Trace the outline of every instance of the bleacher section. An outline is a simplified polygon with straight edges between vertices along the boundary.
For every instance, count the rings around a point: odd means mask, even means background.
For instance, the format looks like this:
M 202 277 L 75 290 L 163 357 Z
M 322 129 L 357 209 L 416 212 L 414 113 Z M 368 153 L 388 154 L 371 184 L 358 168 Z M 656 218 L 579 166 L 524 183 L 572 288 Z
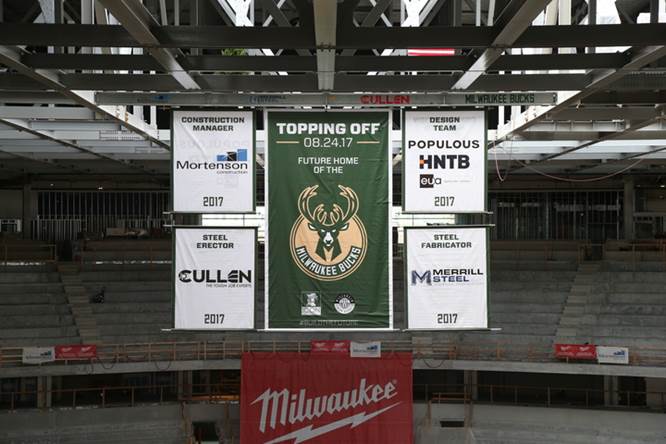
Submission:
M 65 297 L 59 275 L 55 270 L 55 265 L 29 266 L 3 266 L 0 275 L 0 346 L 30 346 L 80 343 L 78 333 Z
M 515 242 L 513 251 L 505 242 L 492 243 L 489 325 L 494 331 L 438 333 L 432 338 L 439 343 L 457 345 L 459 349 L 476 350 L 477 356 L 493 359 L 499 346 L 503 351 L 503 359 L 510 359 L 512 351 L 535 350 L 534 359 L 549 359 L 559 331 L 573 331 L 570 338 L 576 342 L 629 347 L 634 351 L 649 355 L 649 349 L 666 350 L 666 278 L 664 262 L 631 260 L 616 255 L 636 255 L 631 251 L 604 249 L 611 259 L 598 263 L 601 271 L 587 274 L 593 276 L 592 289 L 583 301 L 583 311 L 574 319 L 573 326 L 562 324 L 567 305 L 581 298 L 576 294 L 575 285 L 591 262 L 580 262 L 581 250 L 575 243 Z M 91 297 L 104 289 L 104 303 L 89 303 L 102 344 L 119 344 L 189 340 L 223 340 L 226 334 L 166 333 L 162 330 L 172 327 L 170 240 L 127 240 L 87 241 L 85 252 L 78 252 L 78 276 L 87 296 Z M 82 342 L 54 265 L 7 267 L 0 275 L 0 342 L 2 346 L 45 345 Z M 394 268 L 395 319 L 397 328 L 404 326 L 403 273 L 402 264 L 398 256 Z M 261 326 L 263 315 L 263 281 L 257 281 L 257 322 Z M 263 340 L 260 332 L 243 335 L 233 334 L 234 339 Z M 339 334 L 354 339 L 375 339 L 374 333 Z M 397 333 L 394 339 L 404 341 L 420 334 Z M 318 335 L 309 334 L 298 340 L 305 340 Z
M 100 336 L 103 342 L 112 344 L 117 343 L 160 342 L 170 338 L 160 330 L 172 327 L 172 314 L 170 280 L 171 264 L 136 264 L 128 265 L 100 264 L 86 266 L 80 273 L 82 282 L 91 297 L 104 289 L 104 303 L 92 303 L 91 307 L 96 320 Z
M 666 341 L 666 274 L 661 271 L 653 271 L 657 265 L 652 261 L 631 263 L 631 267 L 640 271 L 626 271 L 628 263 L 619 263 L 611 261 L 605 263 L 602 272 L 598 274 L 595 286 L 595 295 L 589 298 L 586 309 L 577 330 L 579 340 L 602 345 L 625 346 L 638 350 L 639 346 L 643 351 L 638 353 L 650 354 L 650 349 L 666 349 Z

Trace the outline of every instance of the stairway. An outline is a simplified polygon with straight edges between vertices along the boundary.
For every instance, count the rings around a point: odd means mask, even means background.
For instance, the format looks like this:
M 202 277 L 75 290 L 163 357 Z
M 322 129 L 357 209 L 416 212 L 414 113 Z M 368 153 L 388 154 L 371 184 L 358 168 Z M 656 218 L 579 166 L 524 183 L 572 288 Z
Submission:
M 586 324 L 596 319 L 596 316 L 587 312 L 586 309 L 595 293 L 597 272 L 599 273 L 601 266 L 601 262 L 584 262 L 579 265 L 578 269 L 564 307 L 556 333 L 556 343 L 574 343 L 578 341 L 578 335 L 577 326 L 581 324 Z
M 79 274 L 78 265 L 71 263 L 59 263 L 57 267 L 71 311 L 81 339 L 83 344 L 100 344 L 99 334 L 95 318 L 93 314 L 88 295 L 82 282 Z

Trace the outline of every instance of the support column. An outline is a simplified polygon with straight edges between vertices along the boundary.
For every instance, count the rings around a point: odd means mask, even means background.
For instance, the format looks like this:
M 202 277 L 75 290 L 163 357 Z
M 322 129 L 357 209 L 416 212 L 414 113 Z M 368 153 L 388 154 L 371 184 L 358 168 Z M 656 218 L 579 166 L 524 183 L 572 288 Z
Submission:
M 29 181 L 23 186 L 22 197 L 22 227 L 21 227 L 23 239 L 30 239 L 32 236 L 32 224 L 31 224 L 33 217 L 33 206 L 32 191 L 30 182 Z
M 624 176 L 624 196 L 623 211 L 624 233 L 624 240 L 632 240 L 635 238 L 634 223 L 635 199 L 635 181 L 633 176 Z
M 604 405 L 608 407 L 611 406 L 617 406 L 618 402 L 618 398 L 619 378 L 616 376 L 604 376 Z
M 478 401 L 478 372 L 475 370 L 464 370 L 464 382 L 466 389 L 466 391 L 469 395 L 472 401 Z
M 193 374 L 192 371 L 182 371 L 178 373 L 177 388 L 179 400 L 187 400 L 191 399 L 192 393 Z
M 37 408 L 44 409 L 50 408 L 52 405 L 52 376 L 41 376 L 37 378 Z

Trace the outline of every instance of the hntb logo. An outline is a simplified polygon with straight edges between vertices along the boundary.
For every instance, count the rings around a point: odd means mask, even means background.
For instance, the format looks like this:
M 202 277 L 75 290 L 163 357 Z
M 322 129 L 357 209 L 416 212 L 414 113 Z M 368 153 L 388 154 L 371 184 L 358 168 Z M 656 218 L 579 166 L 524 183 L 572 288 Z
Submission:
M 469 159 L 469 155 L 446 154 L 448 155 L 419 155 L 419 169 L 466 169 L 470 167 Z
M 425 273 L 419 274 L 418 272 L 413 270 L 411 276 L 411 283 L 412 285 L 416 285 L 418 283 L 425 283 L 428 285 L 432 285 L 432 281 L 431 272 L 430 270 L 423 272 Z
M 430 174 L 421 174 L 420 176 L 419 187 L 422 188 L 434 188 L 435 185 L 439 185 L 443 182 L 441 178 L 435 178 L 434 175 Z
M 216 158 L 217 162 L 248 162 L 248 150 L 240 148 L 234 151 L 229 151 L 223 154 L 218 154 Z

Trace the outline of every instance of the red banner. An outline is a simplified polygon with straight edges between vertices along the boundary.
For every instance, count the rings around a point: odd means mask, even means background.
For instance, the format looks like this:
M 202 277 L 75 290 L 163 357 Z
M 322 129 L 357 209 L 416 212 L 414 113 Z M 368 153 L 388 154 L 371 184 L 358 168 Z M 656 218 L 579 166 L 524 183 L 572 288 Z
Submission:
M 358 443 L 409 444 L 413 442 L 412 429 L 412 358 L 410 353 L 398 353 L 380 358 L 352 358 L 338 354 L 260 353 L 243 353 L 241 368 L 241 440 L 243 444 L 295 443 L 321 444 Z
M 61 360 L 65 360 L 88 359 L 97 357 L 97 345 L 60 345 L 55 347 L 55 358 Z
M 596 346 L 592 345 L 568 344 L 555 344 L 555 357 L 560 358 L 564 358 L 584 360 L 596 360 Z
M 342 354 L 349 355 L 350 351 L 350 340 L 311 340 L 311 353 L 318 353 L 322 352 L 327 353 L 338 353 Z

